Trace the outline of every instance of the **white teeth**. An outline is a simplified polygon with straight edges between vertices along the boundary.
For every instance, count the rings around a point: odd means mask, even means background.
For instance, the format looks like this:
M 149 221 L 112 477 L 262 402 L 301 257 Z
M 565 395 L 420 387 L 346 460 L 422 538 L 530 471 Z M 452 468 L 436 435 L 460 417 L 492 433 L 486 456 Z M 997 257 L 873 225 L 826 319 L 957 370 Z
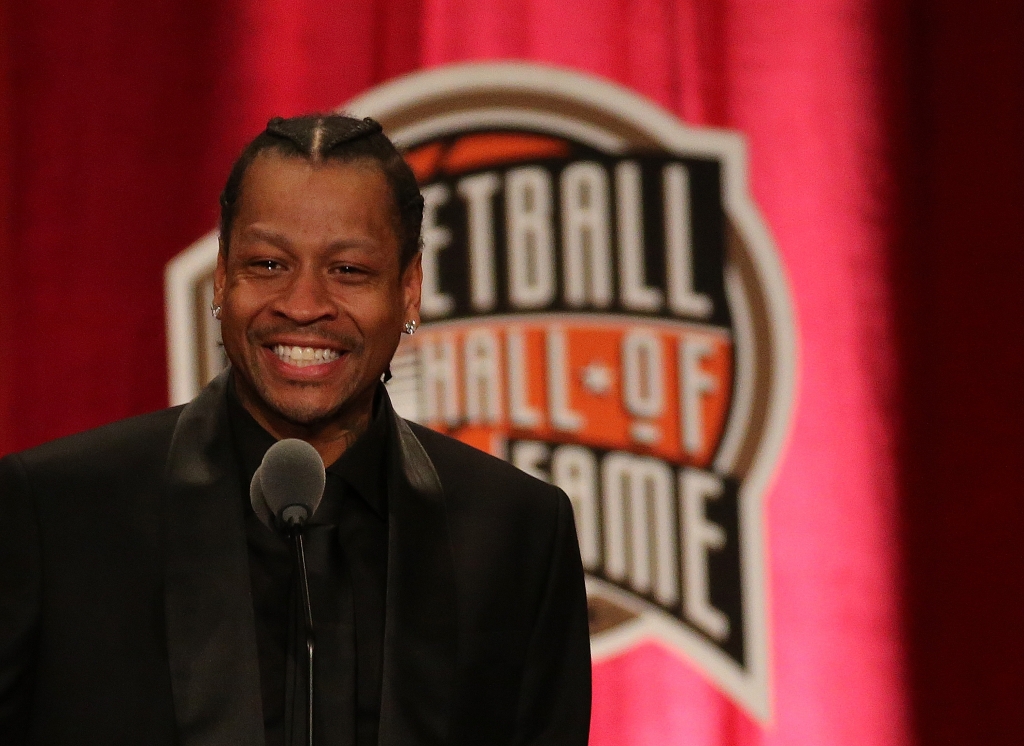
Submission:
M 329 363 L 337 359 L 341 354 L 332 349 L 281 345 L 276 345 L 273 349 L 274 353 L 283 361 L 291 365 L 298 367 Z

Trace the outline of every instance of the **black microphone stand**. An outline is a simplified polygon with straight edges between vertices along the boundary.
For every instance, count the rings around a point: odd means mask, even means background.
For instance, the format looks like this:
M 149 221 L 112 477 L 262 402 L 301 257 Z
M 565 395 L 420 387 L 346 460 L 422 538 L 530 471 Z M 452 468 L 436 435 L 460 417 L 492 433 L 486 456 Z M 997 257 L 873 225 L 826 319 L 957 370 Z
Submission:
M 289 535 L 292 539 L 299 572 L 299 586 L 306 631 L 307 665 L 307 742 L 308 746 L 314 746 L 314 657 L 315 641 L 309 589 L 307 568 L 304 550 L 303 536 L 304 520 L 288 521 L 289 516 L 284 515 Z
M 266 525 L 271 526 L 271 515 L 276 529 L 284 533 L 292 540 L 297 568 L 300 593 L 306 632 L 307 664 L 307 746 L 314 746 L 314 629 L 309 587 L 309 581 L 303 539 L 303 532 L 306 522 L 313 515 L 323 496 L 326 478 L 322 458 L 312 445 L 302 440 L 285 439 L 277 442 L 268 449 L 250 485 L 250 498 L 254 511 Z M 295 726 L 294 707 L 295 682 L 293 680 L 291 694 L 293 705 L 288 714 L 289 743 L 293 743 Z
M 301 600 L 305 620 L 308 674 L 307 679 L 307 740 L 308 746 L 313 746 L 314 680 L 314 638 L 307 570 L 304 551 L 302 530 L 293 530 L 292 535 L 300 573 L 299 581 Z

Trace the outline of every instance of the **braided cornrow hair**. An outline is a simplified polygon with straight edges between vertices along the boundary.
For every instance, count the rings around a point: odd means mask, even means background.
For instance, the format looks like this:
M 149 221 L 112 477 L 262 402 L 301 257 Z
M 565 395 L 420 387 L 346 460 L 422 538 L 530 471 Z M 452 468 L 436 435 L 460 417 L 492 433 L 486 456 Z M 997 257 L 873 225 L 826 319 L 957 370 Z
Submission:
M 288 118 L 276 117 L 270 120 L 265 130 L 248 144 L 233 165 L 220 199 L 221 212 L 220 221 L 221 251 L 227 253 L 244 175 L 255 158 L 260 154 L 268 151 L 291 157 L 303 158 L 315 164 L 330 160 L 344 163 L 368 159 L 378 165 L 388 181 L 394 202 L 395 227 L 400 246 L 400 267 L 404 269 L 420 249 L 420 236 L 423 202 L 414 174 L 392 143 L 383 133 L 381 125 L 371 118 L 359 119 L 337 114 L 310 114 Z

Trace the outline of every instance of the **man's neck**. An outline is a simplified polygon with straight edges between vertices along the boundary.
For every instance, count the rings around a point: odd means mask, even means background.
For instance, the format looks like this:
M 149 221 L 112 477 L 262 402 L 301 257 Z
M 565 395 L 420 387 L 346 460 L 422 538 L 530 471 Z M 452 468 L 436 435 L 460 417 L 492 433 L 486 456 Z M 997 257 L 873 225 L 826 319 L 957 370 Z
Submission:
M 236 390 L 239 401 L 260 426 L 277 439 L 297 438 L 306 441 L 317 450 L 325 466 L 333 464 L 368 428 L 372 417 L 374 390 L 370 390 L 363 401 L 353 402 L 335 416 L 324 421 L 311 424 L 297 423 L 282 417 L 266 405 L 245 383 L 236 377 Z

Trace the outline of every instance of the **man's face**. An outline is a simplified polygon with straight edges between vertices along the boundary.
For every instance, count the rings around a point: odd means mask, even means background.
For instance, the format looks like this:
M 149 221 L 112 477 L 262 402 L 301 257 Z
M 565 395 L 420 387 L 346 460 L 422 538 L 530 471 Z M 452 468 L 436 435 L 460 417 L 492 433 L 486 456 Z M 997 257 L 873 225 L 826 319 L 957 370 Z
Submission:
M 404 322 L 418 318 L 421 274 L 418 256 L 402 273 L 399 266 L 399 246 L 392 220 L 393 200 L 385 176 L 373 162 L 321 163 L 264 153 L 253 161 L 245 176 L 230 239 L 228 256 L 219 255 L 215 278 L 215 303 L 222 306 L 222 337 L 244 403 L 265 426 L 321 426 L 331 422 L 351 428 L 369 414 L 375 387 L 396 349 Z

